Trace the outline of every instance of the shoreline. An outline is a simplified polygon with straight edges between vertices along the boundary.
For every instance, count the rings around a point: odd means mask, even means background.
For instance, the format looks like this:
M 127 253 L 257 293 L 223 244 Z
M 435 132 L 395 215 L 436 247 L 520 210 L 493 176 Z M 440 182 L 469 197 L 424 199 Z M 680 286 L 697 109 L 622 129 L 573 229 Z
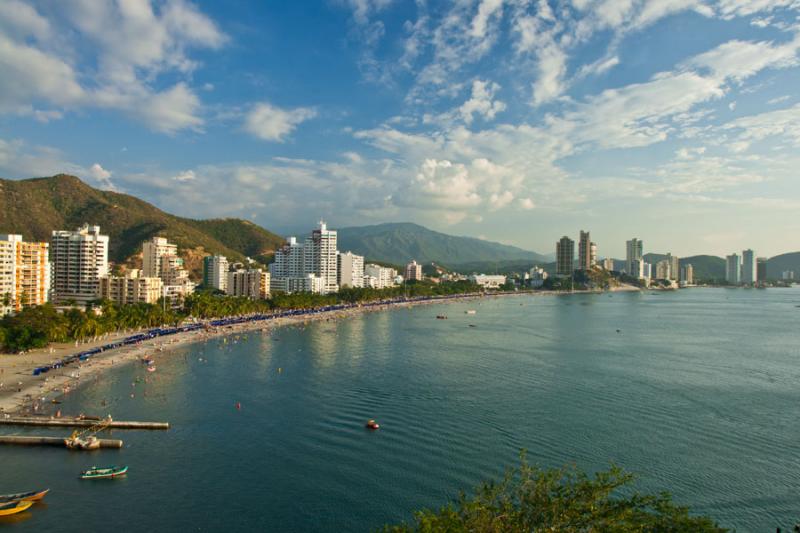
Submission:
M 166 353 L 189 344 L 229 335 L 257 331 L 267 332 L 280 327 L 295 325 L 313 321 L 347 318 L 365 312 L 383 311 L 398 308 L 510 296 L 548 296 L 570 294 L 590 294 L 638 291 L 635 287 L 612 290 L 564 292 L 560 291 L 525 291 L 488 294 L 476 294 L 456 295 L 443 298 L 398 301 L 355 306 L 332 310 L 311 312 L 297 315 L 245 321 L 228 325 L 215 326 L 211 323 L 222 319 L 210 319 L 198 322 L 205 328 L 179 332 L 168 336 L 150 338 L 137 343 L 109 349 L 71 367 L 61 367 L 37 376 L 32 373 L 36 367 L 51 365 L 67 357 L 110 342 L 114 342 L 143 332 L 118 333 L 104 337 L 98 341 L 77 345 L 62 345 L 57 348 L 47 347 L 40 352 L 23 355 L 0 355 L 0 416 L 27 414 L 46 416 L 52 401 L 75 390 L 85 383 L 113 368 L 140 360 L 146 355 L 156 353 Z

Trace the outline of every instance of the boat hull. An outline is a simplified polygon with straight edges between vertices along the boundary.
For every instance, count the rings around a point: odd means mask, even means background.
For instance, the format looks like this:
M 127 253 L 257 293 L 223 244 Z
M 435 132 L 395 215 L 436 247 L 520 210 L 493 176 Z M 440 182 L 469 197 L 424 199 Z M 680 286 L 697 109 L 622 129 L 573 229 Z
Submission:
M 80 475 L 80 479 L 110 479 L 126 475 L 128 468 L 127 466 L 123 467 L 114 467 L 101 469 L 91 470 L 84 472 Z
M 25 501 L 35 502 L 43 499 L 50 489 L 46 489 L 41 491 L 34 491 L 14 494 L 0 495 L 0 505 L 14 502 Z
M 6 504 L 0 505 L 0 516 L 6 516 L 15 514 L 26 510 L 33 505 L 33 501 L 19 501 Z

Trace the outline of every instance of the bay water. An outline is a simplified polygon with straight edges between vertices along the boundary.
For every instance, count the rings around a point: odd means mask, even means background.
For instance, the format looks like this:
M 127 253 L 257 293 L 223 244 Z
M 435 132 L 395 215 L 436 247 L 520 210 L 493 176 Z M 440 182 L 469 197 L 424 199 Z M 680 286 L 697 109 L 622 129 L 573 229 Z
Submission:
M 616 464 L 637 475 L 636 489 L 652 492 L 669 490 L 676 501 L 739 531 L 771 531 L 800 522 L 800 290 L 694 289 L 670 292 L 500 297 L 366 313 L 347 318 L 217 338 L 156 355 L 157 372 L 150 374 L 139 363 L 119 367 L 67 396 L 59 407 L 66 414 L 112 414 L 116 419 L 170 421 L 170 431 L 113 431 L 125 442 L 124 449 L 75 452 L 54 448 L 0 448 L 0 493 L 51 487 L 46 500 L 25 513 L 1 520 L 0 528 L 21 531 L 369 531 L 386 523 L 409 520 L 414 509 L 439 506 L 517 464 L 520 450 L 526 449 L 528 461 L 547 468 L 572 464 L 591 472 Z M 80 481 L 77 474 L 86 467 L 128 464 L 128 477 L 111 481 Z M 66 435 L 67 431 L 52 428 L 43 430 L 14 430 L 18 434 Z M 378 431 L 365 430 L 364 423 L 373 417 L 382 425 Z

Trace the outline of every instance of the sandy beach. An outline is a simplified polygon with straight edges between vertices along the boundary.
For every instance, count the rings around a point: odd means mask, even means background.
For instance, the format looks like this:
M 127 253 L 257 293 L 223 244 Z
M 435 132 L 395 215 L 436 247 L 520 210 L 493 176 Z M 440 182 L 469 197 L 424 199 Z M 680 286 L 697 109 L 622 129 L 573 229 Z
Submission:
M 0 354 L 0 416 L 23 412 L 33 414 L 53 411 L 50 401 L 73 391 L 83 383 L 114 367 L 140 360 L 147 355 L 162 356 L 179 347 L 224 335 L 239 334 L 252 331 L 268 331 L 278 327 L 312 321 L 342 319 L 358 313 L 404 307 L 516 295 L 546 295 L 571 294 L 547 291 L 496 294 L 483 296 L 470 295 L 442 300 L 421 300 L 353 308 L 299 316 L 285 317 L 180 333 L 106 351 L 78 364 L 52 370 L 45 374 L 34 376 L 33 369 L 50 364 L 70 355 L 110 343 L 141 332 L 131 331 L 110 334 L 91 342 L 76 344 L 56 344 L 44 349 L 32 351 L 23 355 Z M 611 292 L 637 290 L 636 288 L 621 287 L 612 289 Z M 581 291 L 580 293 L 599 292 L 603 291 Z

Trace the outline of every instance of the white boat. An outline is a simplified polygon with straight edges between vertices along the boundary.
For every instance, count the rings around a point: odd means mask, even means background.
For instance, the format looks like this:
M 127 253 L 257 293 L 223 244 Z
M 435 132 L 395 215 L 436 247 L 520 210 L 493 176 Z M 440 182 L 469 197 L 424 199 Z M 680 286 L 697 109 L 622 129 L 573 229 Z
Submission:
M 473 315 L 476 314 L 476 310 L 467 310 L 466 309 L 465 314 L 469 315 Z

